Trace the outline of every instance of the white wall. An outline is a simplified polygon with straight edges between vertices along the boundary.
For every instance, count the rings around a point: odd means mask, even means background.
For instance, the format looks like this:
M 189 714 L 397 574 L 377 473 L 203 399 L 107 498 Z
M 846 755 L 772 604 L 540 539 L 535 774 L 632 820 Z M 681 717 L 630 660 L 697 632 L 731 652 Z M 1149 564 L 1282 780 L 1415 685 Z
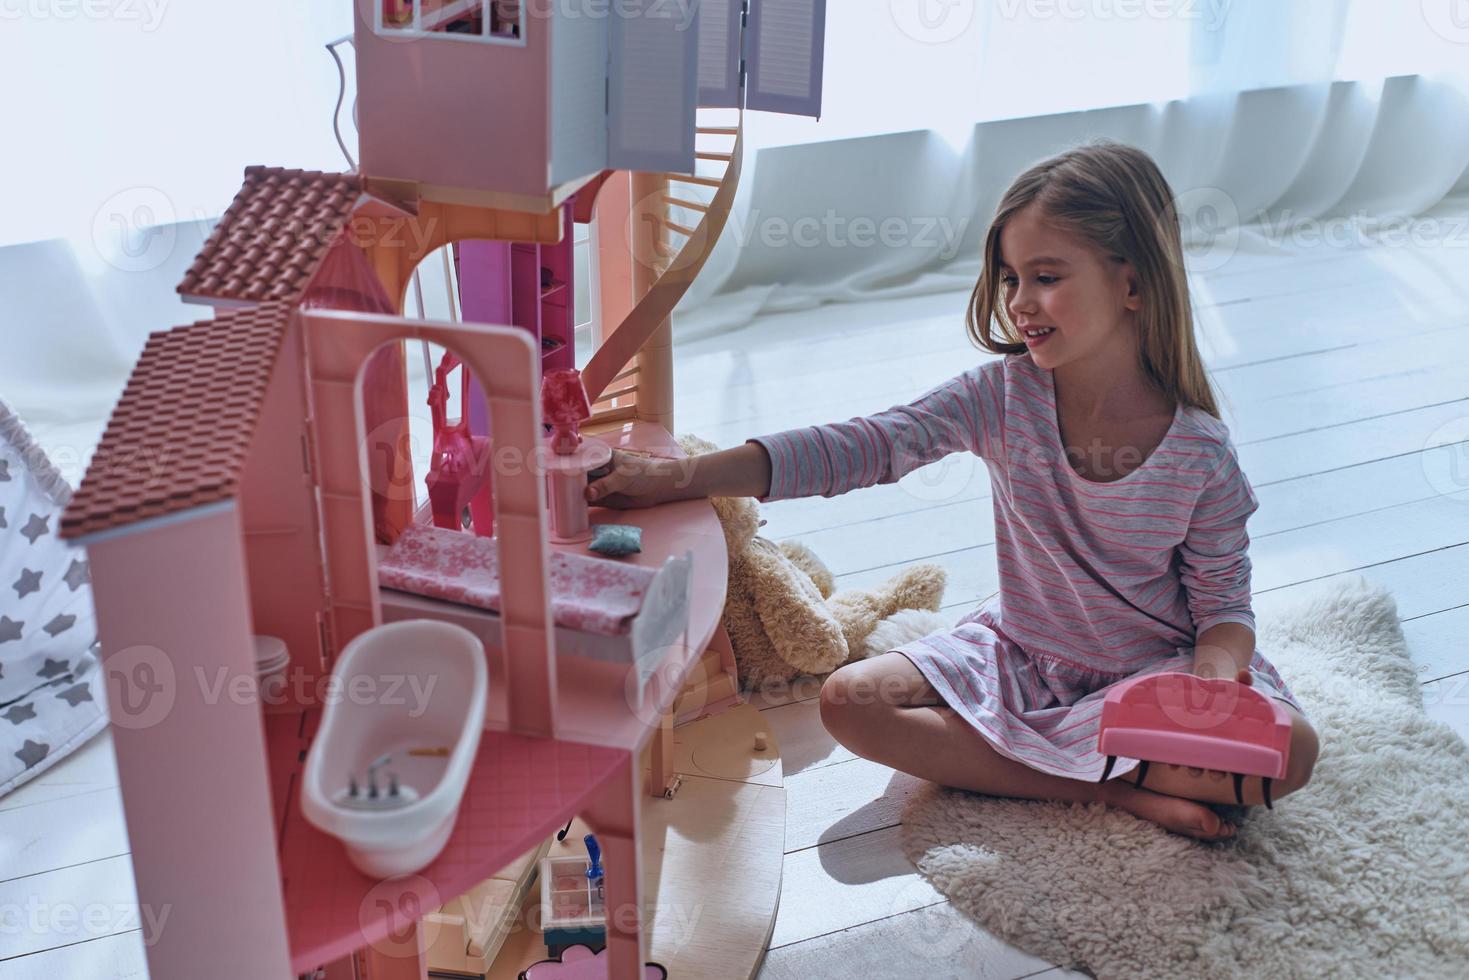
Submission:
M 0 90 L 6 94 L 0 117 L 0 185 L 6 196 L 0 216 L 0 245 L 51 238 L 114 235 L 117 228 L 217 216 L 238 189 L 242 168 L 254 163 L 337 170 L 347 167 L 330 131 L 337 86 L 336 68 L 322 44 L 351 30 L 350 0 L 18 0 L 0 0 Z

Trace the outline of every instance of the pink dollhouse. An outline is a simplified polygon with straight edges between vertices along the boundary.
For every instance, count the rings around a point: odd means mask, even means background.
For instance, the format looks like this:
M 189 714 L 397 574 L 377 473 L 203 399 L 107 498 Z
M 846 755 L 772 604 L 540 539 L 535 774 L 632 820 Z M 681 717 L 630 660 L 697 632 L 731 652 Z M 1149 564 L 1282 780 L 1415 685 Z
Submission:
M 671 723 L 736 701 L 733 659 L 719 625 L 727 562 L 722 531 L 705 500 L 643 511 L 637 604 L 595 630 L 567 586 L 592 559 L 581 545 L 548 539 L 546 479 L 529 461 L 548 442 L 539 405 L 542 371 L 575 364 L 573 223 L 591 224 L 594 347 L 581 372 L 592 413 L 580 431 L 611 446 L 674 455 L 670 312 L 701 268 L 728 216 L 740 170 L 743 109 L 819 113 L 824 0 L 623 4 L 596 18 L 587 6 L 487 0 L 354 0 L 361 165 L 340 174 L 254 167 L 177 289 L 186 300 L 214 307 L 212 318 L 154 333 L 138 360 L 85 477 L 62 517 L 62 535 L 88 550 L 116 752 L 141 904 L 170 908 L 169 926 L 147 952 L 152 976 L 282 977 L 316 972 L 389 978 L 425 976 L 422 917 L 476 886 L 579 813 L 604 845 L 609 910 L 605 962 L 612 977 L 641 976 L 648 943 L 640 914 L 639 798 L 665 793 Z M 418 874 L 375 881 L 348 862 L 340 843 L 302 819 L 300 783 L 337 658 L 350 641 L 394 618 L 432 618 L 462 626 L 482 642 L 490 669 L 483 733 L 449 844 Z M 435 527 L 407 450 L 407 342 L 437 343 L 466 371 L 463 431 L 488 475 L 447 506 L 453 516 L 469 499 L 473 528 Z M 385 589 L 379 570 L 408 533 L 483 543 L 498 561 L 493 607 Z M 414 269 L 440 248 L 452 250 L 464 323 L 437 323 L 401 315 Z M 266 695 L 255 674 L 263 637 L 284 645 L 287 682 Z M 704 108 L 732 111 L 735 124 L 703 125 Z M 645 783 L 639 757 L 651 745 L 652 775 Z

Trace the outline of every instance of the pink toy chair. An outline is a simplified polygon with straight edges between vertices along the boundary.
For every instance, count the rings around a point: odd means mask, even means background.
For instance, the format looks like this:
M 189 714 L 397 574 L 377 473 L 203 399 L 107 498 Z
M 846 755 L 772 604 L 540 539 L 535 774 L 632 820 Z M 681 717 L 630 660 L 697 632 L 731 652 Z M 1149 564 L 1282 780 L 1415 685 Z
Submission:
M 539 961 L 519 973 L 517 980 L 600 980 L 608 975 L 609 968 L 607 964 L 605 950 L 594 951 L 586 945 L 578 944 L 569 947 L 557 958 Z M 667 980 L 669 975 L 666 968 L 655 962 L 646 962 L 641 980 Z
M 1119 755 L 1140 759 L 1138 783 L 1145 779 L 1150 762 L 1214 769 L 1233 773 L 1236 800 L 1243 805 L 1242 786 L 1244 775 L 1261 775 L 1264 803 L 1271 810 L 1271 780 L 1286 775 L 1291 731 L 1291 717 L 1276 700 L 1234 680 L 1202 677 L 1186 672 L 1172 671 L 1123 680 L 1109 688 L 1102 710 L 1097 750 L 1109 757 L 1099 783 L 1106 781 Z
M 428 393 L 434 436 L 430 468 L 426 481 L 434 525 L 441 528 L 463 530 L 463 509 L 469 506 L 474 533 L 485 537 L 493 533 L 493 508 L 490 496 L 491 475 L 488 437 L 471 435 L 466 407 L 469 403 L 470 378 L 468 368 L 461 368 L 460 398 L 461 418 L 451 426 L 447 420 L 448 376 L 461 363 L 452 353 L 446 351 L 435 373 L 435 379 Z

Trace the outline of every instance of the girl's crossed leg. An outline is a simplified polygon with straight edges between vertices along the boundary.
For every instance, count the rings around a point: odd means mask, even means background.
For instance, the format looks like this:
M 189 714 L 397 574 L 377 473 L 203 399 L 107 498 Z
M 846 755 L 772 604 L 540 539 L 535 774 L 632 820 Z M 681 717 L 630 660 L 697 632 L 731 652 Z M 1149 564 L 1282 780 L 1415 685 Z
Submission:
M 1220 775 L 1157 765 L 1150 768 L 1144 789 L 1133 786 L 1137 769 L 1101 784 L 1046 774 L 998 753 L 986 739 L 943 702 L 916 666 L 901 653 L 891 652 L 842 667 L 828 677 L 820 690 L 821 721 L 834 739 L 859 756 L 946 786 L 998 796 L 1078 802 L 1105 802 L 1182 834 L 1206 840 L 1227 840 L 1235 829 L 1204 803 L 1233 802 L 1233 782 Z M 1300 787 L 1309 776 L 1309 767 L 1301 780 L 1278 780 L 1272 787 L 1272 801 Z M 1259 778 L 1245 780 L 1245 803 L 1262 802 Z

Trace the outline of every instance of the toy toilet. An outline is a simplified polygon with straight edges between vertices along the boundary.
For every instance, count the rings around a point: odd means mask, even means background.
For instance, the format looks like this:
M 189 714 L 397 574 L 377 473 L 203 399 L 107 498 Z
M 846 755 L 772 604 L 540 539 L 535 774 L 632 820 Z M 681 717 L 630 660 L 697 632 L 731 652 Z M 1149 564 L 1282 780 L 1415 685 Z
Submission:
M 416 872 L 434 861 L 450 836 L 480 740 L 488 691 L 486 656 L 480 640 L 460 626 L 429 620 L 410 620 L 369 629 L 347 645 L 333 672 L 337 685 L 307 756 L 302 797 L 302 812 L 315 827 L 342 840 L 353 864 L 367 875 L 380 878 Z

